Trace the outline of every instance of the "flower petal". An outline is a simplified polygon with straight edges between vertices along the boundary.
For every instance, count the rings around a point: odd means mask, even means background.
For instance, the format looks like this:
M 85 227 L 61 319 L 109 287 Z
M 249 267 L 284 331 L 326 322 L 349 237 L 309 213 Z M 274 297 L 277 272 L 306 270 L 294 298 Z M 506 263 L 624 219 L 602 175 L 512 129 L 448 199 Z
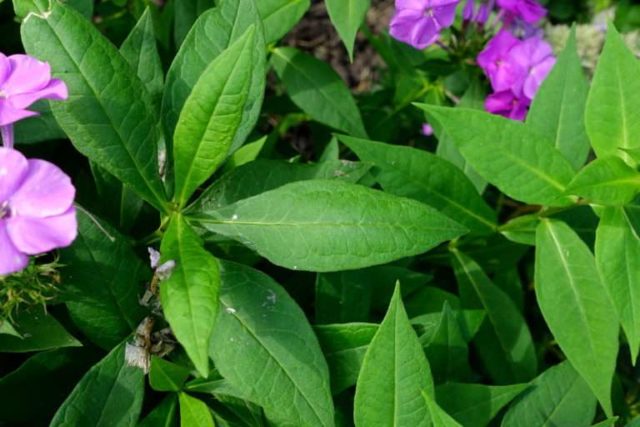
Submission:
M 11 64 L 12 70 L 10 74 L 3 84 L 3 90 L 10 96 L 24 93 L 37 91 L 42 89 L 48 85 L 51 79 L 51 70 L 49 64 L 38 60 L 30 56 L 21 54 L 18 54 L 9 56 L 9 60 Z
M 23 109 L 18 109 L 14 107 L 8 99 L 0 98 L 0 126 L 4 126 L 9 125 L 21 120 L 29 117 L 38 115 L 38 113 L 33 112 Z
M 9 59 L 4 54 L 0 53 L 0 91 L 4 82 L 8 76 L 11 70 L 11 65 Z
M 61 215 L 45 218 L 37 218 L 22 216 L 14 216 L 7 219 L 7 231 L 16 248 L 25 254 L 34 255 L 47 252 L 56 248 L 61 248 L 69 246 L 75 239 L 77 235 L 77 223 L 75 207 L 72 206 L 68 211 Z
M 75 189 L 70 179 L 63 171 L 53 164 L 43 160 L 35 159 L 29 159 L 28 164 L 29 168 L 20 186 L 9 200 L 12 211 L 16 215 L 43 218 L 64 213 L 72 205 L 75 195 Z
M 28 257 L 17 249 L 11 240 L 7 232 L 6 222 L 0 219 L 0 276 L 15 273 L 25 268 L 28 264 Z
M 0 204 L 7 201 L 21 185 L 28 170 L 28 161 L 21 153 L 15 150 L 3 147 L 0 147 Z
M 13 106 L 17 108 L 27 108 L 37 101 L 42 99 L 59 100 L 64 100 L 68 98 L 68 90 L 66 85 L 63 81 L 53 78 L 47 86 L 40 90 L 33 92 L 19 94 L 10 96 L 10 101 Z
M 395 6 L 397 10 L 407 9 L 411 9 L 419 11 L 423 11 L 427 5 L 427 0 L 396 0 Z

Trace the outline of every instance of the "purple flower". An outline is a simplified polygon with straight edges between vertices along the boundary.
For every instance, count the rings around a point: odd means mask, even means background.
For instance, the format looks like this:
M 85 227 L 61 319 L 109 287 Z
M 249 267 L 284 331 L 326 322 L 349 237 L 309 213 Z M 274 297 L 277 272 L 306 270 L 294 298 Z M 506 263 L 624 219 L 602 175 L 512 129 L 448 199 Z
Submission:
M 514 20 L 519 19 L 527 23 L 532 24 L 536 23 L 546 16 L 547 10 L 535 0 L 497 0 L 497 4 L 504 12 L 505 23 L 509 24 Z
M 421 131 L 423 135 L 427 136 L 431 136 L 434 134 L 434 130 L 432 126 L 430 124 L 426 123 L 424 123 Z
M 48 64 L 26 55 L 13 55 L 8 57 L 0 53 L 0 126 L 10 125 L 20 120 L 38 114 L 26 109 L 40 99 L 65 100 L 68 96 L 67 86 L 60 80 L 51 78 L 51 70 Z
M 531 101 L 524 97 L 518 97 L 510 90 L 505 90 L 505 91 L 493 93 L 486 98 L 485 103 L 485 108 L 488 112 L 506 117 L 510 119 L 521 121 L 525 119 Z
M 540 37 L 531 37 L 514 46 L 509 53 L 510 61 L 517 65 L 521 69 L 525 71 L 523 77 L 513 89 L 515 93 L 521 93 L 532 101 L 542 83 L 553 67 L 556 60 L 553 54 L 552 47 Z
M 396 12 L 390 24 L 390 34 L 398 40 L 411 45 L 418 49 L 423 49 L 437 41 L 441 30 L 452 25 L 455 18 L 455 11 L 459 0 L 396 0 Z
M 520 64 L 511 60 L 510 51 L 521 42 L 508 31 L 503 29 L 496 34 L 489 42 L 483 51 L 477 56 L 477 63 L 483 70 L 489 79 L 493 89 L 498 92 L 509 89 L 516 84 L 523 78 L 525 71 Z
M 76 212 L 73 203 L 75 195 L 75 189 L 68 176 L 56 166 L 46 161 L 34 159 L 28 160 L 19 152 L 10 148 L 0 147 L 0 275 L 5 275 L 19 271 L 28 265 L 28 255 L 34 255 L 70 245 L 77 235 Z
M 467 1 L 463 9 L 462 16 L 463 20 L 468 22 L 473 20 L 475 12 L 475 0 L 467 0 Z

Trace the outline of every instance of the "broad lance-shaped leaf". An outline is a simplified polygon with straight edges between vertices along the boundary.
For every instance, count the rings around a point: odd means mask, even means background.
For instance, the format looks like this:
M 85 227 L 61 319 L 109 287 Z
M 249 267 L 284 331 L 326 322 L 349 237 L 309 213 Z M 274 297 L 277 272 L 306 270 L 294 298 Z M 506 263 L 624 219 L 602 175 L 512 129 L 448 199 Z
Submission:
M 600 224 L 596 233 L 595 256 L 597 265 L 602 275 L 604 285 L 608 288 L 619 317 L 630 347 L 632 363 L 636 361 L 640 347 L 640 239 L 633 227 L 630 218 L 623 208 L 606 208 L 601 215 Z
M 196 84 L 211 62 L 236 41 L 253 25 L 257 28 L 255 34 L 252 69 L 248 70 L 251 75 L 250 87 L 239 128 L 234 136 L 231 151 L 240 146 L 249 134 L 257 121 L 261 109 L 266 78 L 266 57 L 264 37 L 261 21 L 254 0 L 225 0 L 216 7 L 205 12 L 199 17 L 187 35 L 167 74 L 162 104 L 162 115 L 164 122 L 165 134 L 168 141 L 173 140 L 174 132 L 181 111 L 186 101 Z
M 310 55 L 290 47 L 282 47 L 274 50 L 271 59 L 272 66 L 285 87 L 289 96 L 295 104 L 313 119 L 319 122 L 357 137 L 366 139 L 367 135 L 360 112 L 354 99 L 346 85 L 332 68 L 326 63 Z
M 311 4 L 310 0 L 258 0 L 257 6 L 264 25 L 266 43 L 269 44 L 276 41 L 288 33 L 290 29 L 295 26 L 309 8 Z
M 607 415 L 611 416 L 611 387 L 618 349 L 618 319 L 607 289 L 602 283 L 593 255 L 587 246 L 572 229 L 562 222 L 543 219 L 537 229 L 536 240 L 535 285 L 537 300 L 545 320 L 560 347 L 569 361 L 589 385 L 600 402 Z
M 212 338 L 210 349 L 210 355 L 220 373 L 243 397 L 262 406 L 268 419 L 275 425 L 334 427 L 334 413 L 330 390 L 328 368 L 317 340 L 303 312 L 284 289 L 263 273 L 239 264 L 224 262 L 222 266 L 222 285 L 220 299 L 222 306 Z
M 442 409 L 464 426 L 485 427 L 499 412 L 503 407 L 528 388 L 530 384 L 517 384 L 502 386 L 490 386 L 482 384 L 447 383 L 436 388 L 436 400 Z
M 470 258 L 457 250 L 453 250 L 452 259 L 456 277 L 458 282 L 463 307 L 469 309 L 485 309 L 487 318 L 475 338 L 476 348 L 486 368 L 493 379 L 500 384 L 529 381 L 535 376 L 537 369 L 537 361 L 532 337 L 525 321 L 515 304 L 506 293 L 491 282 L 479 265 Z
M 429 409 L 426 402 L 422 397 L 423 391 L 433 398 L 434 387 L 429 364 L 416 335 L 410 323 L 403 305 L 398 283 L 387 312 L 366 353 L 357 383 L 354 406 L 354 418 L 356 427 L 385 427 L 389 426 L 402 427 L 418 427 L 430 425 Z
M 533 386 L 514 401 L 504 417 L 501 426 L 506 427 L 586 426 L 590 426 L 596 411 L 597 400 L 586 383 L 575 370 L 567 360 L 560 364 L 550 368 L 530 383 Z
M 581 60 L 577 52 L 576 39 L 574 27 L 562 53 L 558 56 L 557 61 L 551 72 L 544 81 L 535 97 L 527 118 L 527 125 L 546 137 L 567 159 L 575 169 L 580 168 L 586 160 L 590 149 L 590 144 L 586 134 L 584 115 L 589 89 L 589 84 L 584 74 Z
M 371 5 L 371 0 L 326 0 L 326 7 L 330 18 L 345 46 L 348 52 L 350 60 L 353 61 L 353 51 L 356 35 L 359 28 L 363 22 L 367 12 Z
M 200 400 L 185 393 L 180 393 L 179 396 L 180 418 L 180 425 L 184 427 L 214 427 L 214 423 L 212 414 L 207 404 Z
M 592 162 L 580 171 L 568 186 L 567 193 L 586 198 L 589 202 L 607 205 L 623 205 L 631 202 L 640 191 L 640 173 L 628 165 L 621 159 L 617 157 L 602 157 Z
M 153 24 L 153 19 L 149 8 L 147 7 L 136 25 L 132 30 L 123 43 L 120 49 L 122 55 L 136 72 L 141 81 L 144 83 L 153 101 L 154 106 L 158 106 L 160 102 L 164 85 L 164 74 L 160 56 L 157 47 Z
M 465 158 L 478 173 L 509 196 L 526 203 L 559 206 L 570 204 L 570 200 L 564 196 L 564 191 L 575 174 L 571 165 L 564 157 L 547 139 L 524 124 L 481 111 L 459 108 L 446 108 L 423 104 L 418 104 L 426 112 L 430 122 L 437 122 L 444 130 Z
M 473 231 L 487 233 L 495 232 L 496 224 L 496 214 L 480 196 L 473 185 L 460 169 L 445 160 L 426 151 L 408 147 L 386 144 L 343 136 L 339 136 L 340 140 L 358 155 L 362 161 L 371 162 L 381 170 L 376 174 L 376 178 L 386 191 L 400 196 L 412 198 L 429 205 Z
M 61 250 L 62 274 L 64 284 L 64 300 L 75 325 L 93 342 L 105 349 L 111 349 L 134 331 L 146 314 L 139 302 L 139 298 L 144 292 L 144 283 L 150 279 L 151 272 L 135 253 L 129 241 L 107 224 L 93 216 L 84 209 L 78 209 L 78 237 L 71 247 Z
M 209 370 L 208 349 L 218 310 L 218 294 L 220 283 L 220 273 L 217 259 L 204 249 L 199 238 L 186 222 L 182 216 L 178 215 L 173 218 L 162 240 L 161 250 L 163 262 L 173 260 L 176 264 L 171 276 L 160 284 L 160 294 L 164 314 L 171 327 L 174 334 L 187 353 L 201 375 L 207 378 Z
M 640 141 L 637 137 L 640 133 L 640 81 L 637 77 L 640 73 L 640 65 L 636 57 L 627 47 L 612 23 L 608 27 L 605 45 L 596 69 L 587 103 L 586 116 L 586 128 L 593 147 L 598 157 L 617 156 L 629 161 L 629 156 L 622 150 L 640 147 Z
M 175 185 L 175 198 L 180 206 L 184 206 L 197 187 L 209 178 L 226 157 L 240 125 L 248 97 L 255 64 L 254 56 L 255 44 L 255 26 L 251 26 L 244 35 L 222 53 L 205 69 L 185 103 L 178 121 L 174 137 Z
M 274 263 L 288 268 L 322 272 L 362 268 L 422 253 L 445 241 L 461 236 L 467 232 L 464 228 L 426 205 L 361 186 L 338 181 L 322 180 L 314 180 L 292 183 L 198 217 L 193 217 L 192 221 L 211 231 L 237 240 L 247 245 Z
M 54 75 L 64 80 L 69 89 L 70 96 L 67 101 L 51 103 L 53 112 L 59 124 L 79 151 L 124 182 L 155 207 L 164 211 L 167 203 L 163 185 L 159 177 L 157 160 L 158 122 L 149 93 L 127 62 L 112 44 L 87 20 L 77 12 L 57 2 L 52 2 L 52 9 L 39 15 L 33 14 L 23 22 L 21 33 L 23 42 L 28 53 L 51 64 Z
M 109 354 L 86 373 L 57 412 L 50 425 L 54 427 L 61 426 L 95 426 L 104 427 L 117 425 L 125 427 L 136 426 L 141 411 L 144 394 L 144 380 L 145 374 L 141 368 L 128 365 L 125 356 L 125 341 L 112 350 Z
M 177 392 L 181 390 L 184 383 L 189 376 L 191 369 L 177 364 L 153 355 L 151 357 L 149 375 L 149 383 L 152 388 L 157 391 L 172 391 Z

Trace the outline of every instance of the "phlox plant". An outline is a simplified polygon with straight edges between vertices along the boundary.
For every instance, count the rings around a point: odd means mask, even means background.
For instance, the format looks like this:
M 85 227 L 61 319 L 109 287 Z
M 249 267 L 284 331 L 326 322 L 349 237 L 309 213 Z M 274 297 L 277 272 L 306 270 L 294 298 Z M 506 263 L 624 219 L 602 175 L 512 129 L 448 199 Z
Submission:
M 635 426 L 640 415 L 637 362 L 640 345 L 640 65 L 622 30 L 634 35 L 638 7 L 624 3 L 520 0 L 396 0 L 387 4 L 373 0 L 5 0 L 0 2 L 0 426 L 310 426 L 402 427 Z M 585 70 L 584 42 L 574 28 L 559 47 L 548 36 L 552 25 L 577 22 L 605 38 L 595 70 Z M 315 25 L 323 43 L 311 44 L 304 29 Z

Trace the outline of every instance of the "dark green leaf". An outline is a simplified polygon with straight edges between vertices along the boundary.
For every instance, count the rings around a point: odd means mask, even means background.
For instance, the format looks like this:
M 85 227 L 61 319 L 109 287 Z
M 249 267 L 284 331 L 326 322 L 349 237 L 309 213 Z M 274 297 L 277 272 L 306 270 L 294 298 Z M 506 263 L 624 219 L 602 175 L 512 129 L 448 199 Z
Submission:
M 149 375 L 149 382 L 152 388 L 157 391 L 172 391 L 176 392 L 181 390 L 184 383 L 190 374 L 190 370 L 189 369 L 156 356 L 152 356 L 151 359 Z
M 68 333 L 60 323 L 52 316 L 46 313 L 40 307 L 35 307 L 30 310 L 21 310 L 14 314 L 12 321 L 13 325 L 19 336 L 4 334 L 0 334 L 0 352 L 17 353 L 39 351 L 67 347 L 78 347 L 83 345 L 78 340 Z

